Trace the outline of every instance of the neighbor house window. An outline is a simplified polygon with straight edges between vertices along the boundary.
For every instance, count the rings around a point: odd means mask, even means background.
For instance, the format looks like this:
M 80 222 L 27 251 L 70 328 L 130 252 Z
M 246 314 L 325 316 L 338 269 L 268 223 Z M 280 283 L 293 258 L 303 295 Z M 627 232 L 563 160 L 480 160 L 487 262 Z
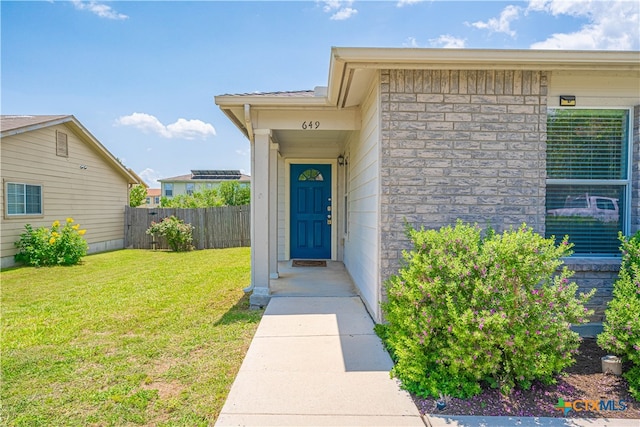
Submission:
M 567 234 L 576 255 L 591 256 L 619 255 L 618 231 L 625 232 L 628 219 L 628 195 L 630 182 L 629 151 L 629 110 L 591 109 L 552 109 L 548 111 L 547 134 L 546 236 L 555 236 L 558 242 Z
M 42 185 L 36 185 L 17 183 L 7 183 L 6 190 L 6 196 L 7 204 L 6 209 L 7 215 L 42 215 Z
M 159 196 L 155 196 L 154 199 L 154 204 L 159 204 L 160 202 L 160 198 Z
M 164 190 L 165 194 L 163 194 L 167 197 L 172 197 L 173 195 L 173 185 L 172 183 L 168 183 L 164 185 Z
M 186 191 L 187 195 L 193 195 L 195 188 L 195 184 L 193 183 L 187 183 L 186 186 Z

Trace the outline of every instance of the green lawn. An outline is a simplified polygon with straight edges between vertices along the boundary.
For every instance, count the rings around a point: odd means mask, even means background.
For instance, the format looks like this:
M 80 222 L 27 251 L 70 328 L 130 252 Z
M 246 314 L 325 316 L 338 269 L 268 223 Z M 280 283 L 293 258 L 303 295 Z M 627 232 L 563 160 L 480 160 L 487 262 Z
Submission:
M 1 273 L 2 287 L 2 382 L 1 386 L 2 416 L 0 424 L 7 425 L 210 425 L 215 422 L 262 315 L 262 311 L 250 311 L 242 290 L 250 281 L 249 248 L 236 248 L 178 253 L 160 251 L 126 250 L 84 257 L 81 265 L 70 267 L 33 268 L 29 267 L 6 270 Z

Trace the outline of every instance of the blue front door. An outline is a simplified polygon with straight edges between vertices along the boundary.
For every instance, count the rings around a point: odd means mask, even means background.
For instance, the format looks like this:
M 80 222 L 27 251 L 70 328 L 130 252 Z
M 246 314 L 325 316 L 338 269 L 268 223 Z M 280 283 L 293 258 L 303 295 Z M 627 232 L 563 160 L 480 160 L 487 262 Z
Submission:
M 290 214 L 291 224 L 291 258 L 306 259 L 331 259 L 331 222 L 332 218 L 331 187 L 331 165 L 325 164 L 290 164 L 291 175 L 290 179 L 291 185 L 291 210 Z

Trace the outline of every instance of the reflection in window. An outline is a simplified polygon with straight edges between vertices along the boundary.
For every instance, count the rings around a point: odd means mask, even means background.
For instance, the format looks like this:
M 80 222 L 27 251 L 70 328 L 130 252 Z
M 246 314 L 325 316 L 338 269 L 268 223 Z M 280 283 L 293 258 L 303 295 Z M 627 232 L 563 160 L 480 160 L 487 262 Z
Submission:
M 307 169 L 300 174 L 298 178 L 298 181 L 322 181 L 324 180 L 322 174 L 316 169 Z
M 557 242 L 568 234 L 570 243 L 574 244 L 574 253 L 578 255 L 617 255 L 619 243 L 617 239 L 618 232 L 623 231 L 624 222 L 628 216 L 626 196 L 629 183 L 628 176 L 629 167 L 628 150 L 629 137 L 628 130 L 628 110 L 605 110 L 599 109 L 587 110 L 550 109 L 548 113 L 547 138 L 546 237 L 555 236 Z

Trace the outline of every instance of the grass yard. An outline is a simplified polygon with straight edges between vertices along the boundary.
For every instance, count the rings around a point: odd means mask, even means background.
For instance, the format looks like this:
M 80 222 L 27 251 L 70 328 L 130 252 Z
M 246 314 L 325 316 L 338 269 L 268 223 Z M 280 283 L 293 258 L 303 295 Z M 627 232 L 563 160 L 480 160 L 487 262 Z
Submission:
M 249 247 L 176 253 L 162 251 L 126 250 L 88 256 L 78 266 L 42 268 L 26 267 L 2 271 L 2 383 L 1 387 L 2 425 L 190 425 L 212 425 L 216 420 L 262 315 L 262 311 L 250 311 L 242 289 L 250 282 Z

